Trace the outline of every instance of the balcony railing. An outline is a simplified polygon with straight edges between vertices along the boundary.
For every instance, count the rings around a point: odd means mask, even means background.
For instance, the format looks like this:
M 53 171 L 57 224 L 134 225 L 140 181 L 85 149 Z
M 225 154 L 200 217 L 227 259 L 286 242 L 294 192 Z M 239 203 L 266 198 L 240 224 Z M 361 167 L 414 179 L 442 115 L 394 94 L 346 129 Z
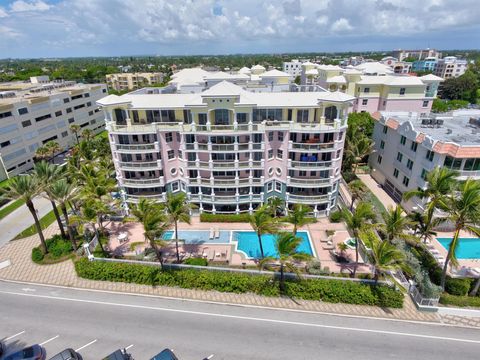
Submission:
M 303 179 L 295 178 L 292 177 L 287 180 L 287 185 L 296 186 L 314 186 L 314 187 L 328 184 L 331 182 L 330 178 L 326 178 L 320 179 L 322 178 Z
M 155 161 L 151 161 L 147 162 L 119 162 L 119 164 L 120 168 L 125 169 L 134 169 L 132 170 L 139 169 L 158 169 L 162 166 L 159 162 Z
M 331 168 L 333 165 L 333 161 L 319 161 L 315 162 L 301 161 L 290 161 L 288 165 L 292 168 L 305 168 L 309 169 L 322 168 Z
M 213 186 L 232 186 L 230 187 L 239 186 L 245 186 L 262 185 L 263 179 L 261 178 L 255 178 L 250 178 L 214 178 L 213 181 L 209 178 L 190 178 L 190 184 L 193 185 L 198 184 L 196 185 Z
M 190 201 L 200 202 L 204 202 L 216 204 L 230 204 L 243 203 L 255 201 L 255 202 L 259 201 L 263 201 L 263 194 L 254 194 L 234 195 L 236 194 L 228 195 L 215 195 L 195 194 L 191 194 L 190 197 Z
M 301 195 L 291 194 L 287 193 L 286 197 L 286 201 L 301 203 L 310 204 L 321 202 L 325 202 L 329 200 L 329 195 Z
M 176 122 L 154 123 L 146 124 L 124 125 L 119 125 L 113 122 L 108 122 L 106 126 L 108 130 L 114 133 L 155 133 L 158 131 L 178 131 L 182 129 L 182 122 Z
M 187 163 L 188 167 L 193 168 L 210 169 L 214 170 L 223 169 L 240 169 L 259 168 L 263 167 L 262 161 L 241 161 L 237 162 L 233 161 L 227 162 L 212 161 L 212 162 L 199 161 L 198 163 L 194 161 L 188 161 Z
M 319 151 L 336 148 L 335 147 L 335 142 L 327 143 L 295 143 L 291 142 L 289 148 L 291 150 L 299 150 L 307 152 L 315 151 Z
M 148 151 L 155 150 L 155 144 L 115 144 L 115 147 L 117 151 L 135 152 L 136 151 Z
M 138 179 L 132 179 L 134 178 L 127 179 L 123 178 L 121 181 L 122 184 L 125 185 L 136 187 L 146 187 L 159 186 L 163 186 L 164 182 L 163 178 L 159 178 L 145 179 L 146 178 Z
M 165 194 L 137 194 L 133 195 L 127 194 L 127 201 L 132 202 L 138 202 L 141 198 L 145 198 L 153 200 L 162 201 L 166 201 L 166 198 Z

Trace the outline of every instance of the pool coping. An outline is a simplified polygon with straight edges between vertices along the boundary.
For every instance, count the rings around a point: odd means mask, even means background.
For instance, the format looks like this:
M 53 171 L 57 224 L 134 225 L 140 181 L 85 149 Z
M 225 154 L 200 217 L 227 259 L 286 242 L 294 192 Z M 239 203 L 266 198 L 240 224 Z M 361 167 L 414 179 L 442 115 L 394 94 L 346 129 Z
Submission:
M 207 244 L 214 245 L 231 245 L 231 233 L 228 242 L 210 242 L 212 241 L 204 242 L 199 242 L 195 243 L 189 242 L 184 242 L 185 244 L 190 245 L 209 245 Z M 178 231 L 187 232 L 209 232 L 209 230 L 200 229 L 196 230 L 182 230 L 184 229 Z M 168 241 L 172 241 L 174 240 L 175 230 L 166 230 L 172 232 L 172 238 L 168 239 L 164 239 L 162 240 Z M 219 232 L 232 232 L 232 230 L 219 230 Z M 185 241 L 184 239 L 180 239 L 178 240 Z
M 449 249 L 445 247 L 439 239 L 444 239 L 453 240 L 453 237 L 435 237 L 435 239 L 444 250 L 448 253 Z M 471 261 L 475 261 L 480 259 L 480 255 L 479 257 L 465 258 L 467 257 L 459 257 L 457 253 L 456 259 L 457 258 L 459 260 Z M 469 239 L 478 240 L 480 244 L 480 238 L 478 237 L 459 237 L 460 241 L 462 239 Z

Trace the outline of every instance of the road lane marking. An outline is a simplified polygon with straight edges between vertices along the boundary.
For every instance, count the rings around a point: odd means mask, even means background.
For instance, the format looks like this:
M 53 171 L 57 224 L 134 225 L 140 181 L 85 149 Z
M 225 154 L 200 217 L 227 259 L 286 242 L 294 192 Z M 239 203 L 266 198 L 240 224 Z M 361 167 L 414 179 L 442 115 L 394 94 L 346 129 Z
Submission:
M 420 338 L 436 340 L 443 340 L 457 342 L 480 344 L 480 340 L 475 340 L 459 338 L 420 334 L 391 331 L 349 327 L 291 321 L 265 318 L 223 314 L 219 313 L 206 312 L 166 308 L 142 305 L 129 304 L 109 302 L 70 298 L 54 296 L 31 294 L 4 291 L 0 291 L 0 293 L 22 296 L 64 301 L 111 306 L 159 311 L 212 317 L 250 321 L 289 325 L 327 329 L 379 334 L 397 336 Z
M 94 340 L 86 344 L 75 350 L 75 352 L 78 352 L 83 349 L 95 343 L 96 341 L 97 343 L 97 339 Z
M 22 291 L 29 292 L 35 292 L 36 290 L 35 289 L 27 288 L 22 288 Z
M 6 338 L 7 339 L 3 339 L 6 341 L 10 340 L 16 337 L 17 336 L 21 335 L 25 333 L 25 329 L 24 331 L 22 331 L 18 333 Z
M 42 346 L 58 338 L 60 336 L 58 335 L 55 336 L 39 344 L 40 345 Z
M 127 350 L 134 346 L 133 344 L 132 344 L 128 346 L 124 349 Z

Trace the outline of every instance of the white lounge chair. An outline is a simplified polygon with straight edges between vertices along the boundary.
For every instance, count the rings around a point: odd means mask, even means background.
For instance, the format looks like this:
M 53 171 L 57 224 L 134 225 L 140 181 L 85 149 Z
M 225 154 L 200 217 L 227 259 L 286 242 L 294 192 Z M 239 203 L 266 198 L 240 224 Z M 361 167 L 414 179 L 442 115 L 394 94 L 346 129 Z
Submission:
M 220 235 L 219 229 L 217 228 L 215 228 L 214 233 L 214 238 L 217 238 L 218 239 Z
M 211 241 L 214 237 L 214 229 L 212 228 L 210 228 L 209 238 Z

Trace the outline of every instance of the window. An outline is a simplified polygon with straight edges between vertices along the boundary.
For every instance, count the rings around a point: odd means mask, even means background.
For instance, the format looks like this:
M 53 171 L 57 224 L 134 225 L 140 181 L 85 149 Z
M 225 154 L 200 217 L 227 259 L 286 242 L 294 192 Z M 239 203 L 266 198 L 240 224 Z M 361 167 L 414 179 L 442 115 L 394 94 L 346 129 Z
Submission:
M 377 161 L 380 165 L 382 161 L 382 156 L 380 155 L 378 155 L 377 160 Z
M 402 162 L 403 156 L 403 154 L 399 152 L 397 154 L 397 161 Z
M 245 113 L 237 113 L 236 116 L 238 125 L 239 124 L 246 124 L 247 122 L 247 114 Z
M 215 109 L 214 112 L 214 124 L 217 125 L 228 125 L 229 123 L 229 113 L 228 109 Z
M 198 117 L 199 125 L 206 125 L 207 121 L 207 114 L 203 113 L 199 113 L 201 114 L 198 114 Z
M 269 149 L 271 150 L 268 150 L 268 159 L 273 159 L 273 149 Z
M 25 120 L 27 121 L 22 121 L 22 125 L 23 127 L 27 127 L 32 125 L 31 120 Z
M 174 158 L 174 150 L 168 150 L 167 155 L 167 157 L 169 160 Z
M 179 185 L 178 180 L 177 182 L 173 182 L 172 185 L 172 192 L 175 192 L 179 190 Z
M 422 179 L 426 181 L 427 176 L 428 172 L 426 169 L 422 169 L 421 176 Z
M 172 142 L 173 140 L 173 136 L 172 132 L 167 132 L 169 133 L 165 133 L 165 141 L 168 142 Z
M 65 103 L 69 103 L 70 101 L 70 99 L 68 98 L 64 98 L 63 101 Z
M 181 134 L 178 132 L 176 132 L 176 139 L 179 144 L 181 141 Z
M 71 108 L 67 108 L 66 111 L 67 113 L 71 113 L 72 111 L 72 109 Z
M 277 158 L 279 159 L 283 159 L 283 151 L 279 149 L 277 151 Z
M 417 150 L 418 144 L 416 142 L 412 141 L 410 149 L 414 152 L 418 151 Z
M 55 114 L 56 118 L 57 117 L 62 115 L 62 111 L 56 111 Z
M 66 131 L 62 132 L 61 134 L 63 138 L 68 136 L 68 132 Z
M 69 122 L 70 124 L 74 122 L 74 118 L 69 118 L 68 120 L 68 124 Z
M 402 135 L 401 138 L 400 143 L 403 145 L 405 145 L 406 141 L 406 137 Z
M 297 122 L 300 123 L 304 123 L 308 122 L 309 110 L 307 109 L 298 109 L 297 112 Z
M 453 158 L 449 156 L 446 156 L 444 163 L 444 166 L 451 169 L 458 170 L 461 168 L 462 160 L 461 158 Z
M 403 178 L 402 184 L 406 187 L 408 187 L 409 183 L 409 178 L 405 176 Z
M 414 162 L 410 159 L 408 159 L 407 162 L 407 168 L 411 170 L 412 170 Z
M 36 122 L 44 121 L 45 120 L 51 118 L 51 114 L 48 114 L 35 118 Z
M 398 178 L 399 172 L 399 170 L 395 168 L 393 174 L 394 177 L 397 178 Z
M 281 182 L 276 181 L 275 184 L 275 189 L 277 192 L 281 192 L 282 190 L 282 186 Z
M 84 97 L 86 98 L 91 96 L 90 95 L 89 93 L 84 93 Z
M 406 89 L 407 88 L 400 88 L 399 94 L 401 95 L 405 95 Z
M 268 141 L 271 141 L 269 142 L 273 141 L 274 137 L 274 132 L 269 132 L 268 135 Z
M 362 99 L 362 105 L 367 105 L 368 103 L 368 99 Z
M 188 109 L 184 109 L 183 112 L 184 123 L 187 124 L 193 123 L 192 122 L 192 115 L 190 110 Z
M 380 149 L 384 149 L 385 145 L 385 142 L 382 140 L 381 139 L 380 145 Z
M 278 141 L 283 142 L 284 138 L 284 134 L 283 132 L 279 132 L 277 133 Z
M 434 156 L 434 152 L 430 150 L 428 150 L 426 154 L 426 157 L 429 161 L 433 161 Z
M 274 184 L 273 180 L 272 182 L 267 183 L 267 192 L 269 192 L 273 191 L 273 182 Z
M 365 89 L 364 87 L 364 93 L 369 93 L 370 92 L 370 88 L 366 87 Z
M 388 126 L 384 126 L 383 129 L 383 133 L 386 134 L 387 134 L 388 128 Z
M 423 101 L 422 107 L 423 106 L 424 107 L 428 107 L 429 103 L 429 101 Z
M 19 115 L 23 115 L 28 113 L 28 108 L 24 107 L 25 108 L 19 108 L 18 111 Z

